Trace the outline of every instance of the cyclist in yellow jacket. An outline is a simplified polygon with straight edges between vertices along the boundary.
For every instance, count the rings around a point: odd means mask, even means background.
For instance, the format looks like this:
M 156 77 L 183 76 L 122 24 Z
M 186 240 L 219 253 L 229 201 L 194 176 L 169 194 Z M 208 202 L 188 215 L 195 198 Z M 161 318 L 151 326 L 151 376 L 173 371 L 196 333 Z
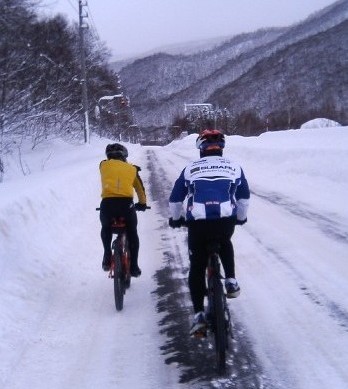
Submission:
M 102 200 L 100 205 L 101 237 L 104 248 L 102 267 L 104 271 L 109 271 L 111 263 L 111 242 L 112 238 L 111 223 L 113 217 L 124 217 L 126 222 L 126 228 L 129 245 L 131 260 L 131 276 L 136 277 L 141 276 L 141 270 L 138 265 L 139 239 L 137 231 L 137 219 L 136 210 L 141 211 L 145 211 L 147 207 L 145 190 L 141 179 L 139 175 L 140 167 L 131 164 L 127 162 L 128 150 L 121 144 L 116 143 L 107 145 L 106 150 L 107 160 L 103 160 L 100 164 L 100 170 L 102 190 L 101 196 Z M 138 198 L 138 203 L 133 203 L 134 189 Z

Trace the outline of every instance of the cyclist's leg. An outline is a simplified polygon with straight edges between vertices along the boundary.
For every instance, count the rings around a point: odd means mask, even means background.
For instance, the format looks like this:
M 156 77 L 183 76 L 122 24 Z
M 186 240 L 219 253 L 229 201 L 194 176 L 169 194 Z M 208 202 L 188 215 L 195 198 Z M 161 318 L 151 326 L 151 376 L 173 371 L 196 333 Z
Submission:
M 190 264 L 189 277 L 188 281 L 190 293 L 194 311 L 196 313 L 204 310 L 204 298 L 206 291 L 205 276 L 205 272 L 207 264 L 207 254 L 203 242 L 205 241 L 204 237 L 205 231 L 205 221 L 194 221 L 188 227 L 188 244 Z
M 101 233 L 101 237 L 105 253 L 111 253 L 111 248 L 112 232 L 110 227 L 112 216 L 112 211 L 110 207 L 110 202 L 105 199 L 104 198 L 101 202 L 100 207 L 100 211 Z
M 100 235 L 104 249 L 103 260 L 103 267 L 106 271 L 110 265 L 111 255 L 111 250 L 112 232 L 110 226 L 112 215 L 110 211 L 110 207 L 107 201 L 102 200 L 100 207 L 100 213 L 101 231 Z
M 220 252 L 219 252 L 222 264 L 224 269 L 225 275 L 225 286 L 228 298 L 234 298 L 239 296 L 240 292 L 240 288 L 236 280 L 235 273 L 235 266 L 233 245 L 231 241 L 235 226 L 235 221 L 231 218 L 221 219 L 220 226 L 215 229 L 220 230 Z
M 126 222 L 127 228 L 127 235 L 128 241 L 131 260 L 131 273 L 135 274 L 140 271 L 138 264 L 139 242 L 139 238 L 137 230 L 137 226 L 138 222 L 136 212 L 134 208 L 132 208 L 127 216 Z
M 219 253 L 224 270 L 226 278 L 235 278 L 235 271 L 234 252 L 233 245 L 231 241 L 231 238 L 234 232 L 235 224 L 233 218 L 224 218 L 219 220 L 215 228 L 214 227 L 215 231 L 219 234 L 220 238 L 220 251 Z

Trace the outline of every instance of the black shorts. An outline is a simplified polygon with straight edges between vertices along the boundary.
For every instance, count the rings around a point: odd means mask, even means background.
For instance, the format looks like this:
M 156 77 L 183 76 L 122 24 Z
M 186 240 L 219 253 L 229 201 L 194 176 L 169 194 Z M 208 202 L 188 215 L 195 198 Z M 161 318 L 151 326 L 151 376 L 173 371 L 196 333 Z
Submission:
M 100 220 L 103 227 L 109 227 L 111 223 L 113 218 L 120 217 L 124 217 L 127 225 L 127 230 L 136 229 L 137 225 L 137 217 L 132 198 L 118 198 L 115 197 L 111 198 L 105 198 L 101 201 L 100 208 Z

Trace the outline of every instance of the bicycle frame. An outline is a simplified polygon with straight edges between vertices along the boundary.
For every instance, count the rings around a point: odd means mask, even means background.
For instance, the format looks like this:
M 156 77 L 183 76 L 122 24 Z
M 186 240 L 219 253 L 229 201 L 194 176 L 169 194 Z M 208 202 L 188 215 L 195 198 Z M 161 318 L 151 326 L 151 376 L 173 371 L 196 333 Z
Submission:
M 118 218 L 112 220 L 112 224 L 111 226 L 113 235 L 117 235 L 115 239 L 113 239 L 112 244 L 112 253 L 116 250 L 119 252 L 122 260 L 122 267 L 125 272 L 129 271 L 129 260 L 128 243 L 125 228 L 125 223 L 124 219 Z M 109 274 L 109 278 L 113 278 L 113 272 L 115 269 L 115 259 L 113 254 L 110 272 Z

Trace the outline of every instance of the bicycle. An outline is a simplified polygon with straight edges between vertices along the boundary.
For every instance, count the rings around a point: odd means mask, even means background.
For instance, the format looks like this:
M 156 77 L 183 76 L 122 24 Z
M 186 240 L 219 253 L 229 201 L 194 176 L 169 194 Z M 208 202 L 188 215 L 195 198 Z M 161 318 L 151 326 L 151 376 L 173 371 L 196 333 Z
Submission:
M 107 277 L 113 279 L 114 283 L 114 292 L 115 306 L 117 311 L 121 311 L 123 309 L 124 301 L 124 295 L 126 294 L 126 290 L 130 288 L 131 283 L 130 262 L 131 262 L 128 241 L 126 231 L 126 221 L 124 217 L 114 217 L 111 222 L 111 229 L 113 237 L 116 236 L 112 241 L 112 245 L 111 246 L 112 252 L 110 269 Z M 150 209 L 149 205 L 146 209 Z M 100 208 L 96 208 L 96 210 L 100 210 Z
M 208 325 L 208 329 L 214 336 L 216 359 L 216 365 L 219 373 L 222 374 L 226 371 L 226 352 L 229 347 L 229 337 L 233 338 L 233 331 L 230 312 L 227 303 L 226 297 L 221 280 L 223 279 L 220 270 L 221 267 L 219 255 L 219 244 L 215 242 L 207 242 L 208 258 L 208 263 L 206 273 L 207 296 L 208 302 L 207 312 L 206 316 Z

